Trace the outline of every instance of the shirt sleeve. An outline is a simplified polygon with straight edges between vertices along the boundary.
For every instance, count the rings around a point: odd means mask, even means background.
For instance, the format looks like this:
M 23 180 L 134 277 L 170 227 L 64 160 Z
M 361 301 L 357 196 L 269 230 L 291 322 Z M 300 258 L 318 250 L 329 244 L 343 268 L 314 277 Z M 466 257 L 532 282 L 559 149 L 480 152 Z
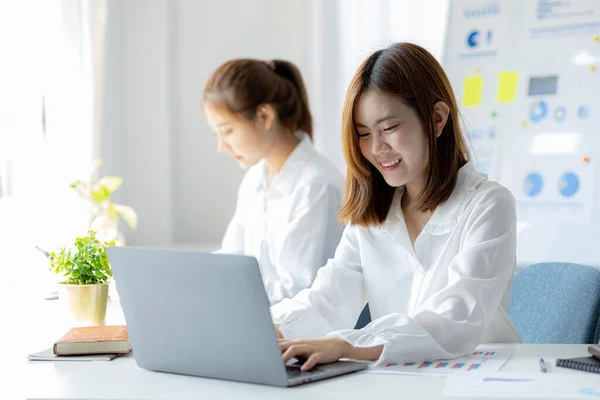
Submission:
M 385 345 L 378 363 L 444 359 L 459 357 L 472 351 L 483 339 L 514 274 L 516 259 L 516 209 L 514 199 L 507 189 L 495 188 L 484 194 L 474 207 L 467 222 L 461 251 L 454 257 L 449 266 L 447 286 L 433 294 L 422 302 L 412 316 L 394 313 L 378 318 L 361 330 L 341 330 L 329 333 L 344 339 L 355 347 L 370 347 Z
M 353 328 L 362 310 L 366 304 L 366 296 L 355 228 L 349 225 L 345 229 L 340 243 L 335 252 L 334 258 L 329 260 L 326 266 L 319 269 L 315 280 L 311 287 L 301 291 L 292 299 L 288 298 L 270 308 L 274 323 L 280 324 L 280 330 L 283 336 L 288 339 L 321 337 L 334 330 Z

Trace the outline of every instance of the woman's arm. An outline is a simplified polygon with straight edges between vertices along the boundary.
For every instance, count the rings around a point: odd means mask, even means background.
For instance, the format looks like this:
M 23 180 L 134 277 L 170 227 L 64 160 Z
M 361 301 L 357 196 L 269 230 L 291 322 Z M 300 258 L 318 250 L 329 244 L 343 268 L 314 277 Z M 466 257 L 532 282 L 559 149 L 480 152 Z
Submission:
M 381 362 L 447 359 L 465 355 L 481 343 L 499 306 L 501 300 L 513 276 L 516 256 L 516 211 L 513 197 L 505 188 L 500 190 L 484 195 L 469 216 L 462 248 L 449 265 L 448 284 L 425 299 L 412 316 L 396 313 L 389 314 L 376 320 L 361 330 L 342 330 L 331 333 L 329 337 L 315 341 L 305 340 L 285 342 L 283 348 L 285 357 L 292 357 L 296 354 L 322 362 L 334 361 L 342 357 L 362 359 L 377 359 Z M 340 340 L 348 344 L 343 345 Z
M 344 231 L 341 241 L 336 251 L 334 258 L 330 260 L 325 267 L 320 268 L 313 284 L 309 289 L 304 289 L 292 299 L 286 299 L 270 308 L 274 324 L 280 324 L 279 330 L 283 337 L 290 339 L 322 337 L 335 330 L 353 328 L 360 314 L 366 303 L 366 296 L 356 234 L 354 227 L 348 226 Z

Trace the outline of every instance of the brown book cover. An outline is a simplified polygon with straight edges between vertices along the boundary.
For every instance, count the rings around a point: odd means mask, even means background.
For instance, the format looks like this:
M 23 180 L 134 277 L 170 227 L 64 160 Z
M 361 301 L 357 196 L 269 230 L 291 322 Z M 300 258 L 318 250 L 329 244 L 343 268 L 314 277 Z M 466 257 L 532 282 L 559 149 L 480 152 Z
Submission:
M 97 354 L 115 354 L 126 353 L 131 350 L 128 336 L 127 327 L 123 325 L 115 326 L 96 326 L 72 328 L 64 335 L 53 344 L 53 353 L 56 355 Z

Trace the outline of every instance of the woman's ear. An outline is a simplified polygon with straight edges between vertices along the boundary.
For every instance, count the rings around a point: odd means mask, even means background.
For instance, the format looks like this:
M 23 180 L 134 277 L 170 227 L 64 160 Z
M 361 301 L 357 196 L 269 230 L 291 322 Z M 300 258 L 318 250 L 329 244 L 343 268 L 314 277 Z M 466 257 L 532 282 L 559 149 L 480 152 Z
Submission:
M 447 121 L 450 110 L 448 105 L 442 101 L 438 101 L 434 106 L 433 112 L 434 122 L 436 133 L 436 137 L 439 137 L 442 133 Z
M 262 124 L 265 128 L 265 130 L 269 130 L 273 125 L 275 121 L 276 117 L 276 112 L 272 105 L 268 104 L 262 104 L 257 107 L 256 116 L 256 120 Z

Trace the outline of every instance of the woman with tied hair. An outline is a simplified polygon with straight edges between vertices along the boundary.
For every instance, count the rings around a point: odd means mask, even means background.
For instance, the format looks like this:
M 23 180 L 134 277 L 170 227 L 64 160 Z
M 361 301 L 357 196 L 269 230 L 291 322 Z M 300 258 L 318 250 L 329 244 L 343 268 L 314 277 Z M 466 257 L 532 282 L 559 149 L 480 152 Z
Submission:
M 264 61 L 249 59 L 235 59 L 227 62 L 215 70 L 209 78 L 204 89 L 201 108 L 217 138 L 218 150 L 228 154 L 244 168 L 248 169 L 238 190 L 236 209 L 227 229 L 219 252 L 254 256 L 258 259 L 265 286 L 271 305 L 293 296 L 302 289 L 310 287 L 319 268 L 333 255 L 344 229 L 335 218 L 341 204 L 343 179 L 336 167 L 312 147 L 313 125 L 307 94 L 299 69 L 291 63 L 281 60 Z
M 467 147 L 459 125 L 457 104 L 449 81 L 441 66 L 429 52 L 414 44 L 398 43 L 373 53 L 359 68 L 348 88 L 342 118 L 342 143 L 347 166 L 347 180 L 341 219 L 348 224 L 333 259 L 320 269 L 312 287 L 274 306 L 271 310 L 284 359 L 305 358 L 302 370 L 340 359 L 376 360 L 380 363 L 448 359 L 469 354 L 480 342 L 520 343 L 520 335 L 507 314 L 516 259 L 516 211 L 514 198 L 508 190 L 477 172 L 469 161 Z M 353 329 L 361 310 L 368 302 L 373 322 L 361 329 Z

